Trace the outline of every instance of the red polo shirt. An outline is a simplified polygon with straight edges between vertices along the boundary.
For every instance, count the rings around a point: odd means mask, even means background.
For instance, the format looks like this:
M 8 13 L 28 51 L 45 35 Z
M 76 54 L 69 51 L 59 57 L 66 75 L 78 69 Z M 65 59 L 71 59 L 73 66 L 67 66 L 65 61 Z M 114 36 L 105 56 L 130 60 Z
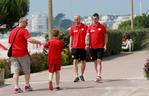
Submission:
M 95 25 L 95 24 L 90 25 L 88 29 L 88 31 L 90 35 L 90 48 L 104 48 L 105 41 L 104 43 L 105 38 L 105 34 L 107 34 L 107 30 L 106 29 L 103 25 L 99 23 L 100 24 Z
M 28 31 L 26 31 L 28 30 L 20 27 L 17 27 L 13 29 L 10 33 L 9 37 L 9 41 L 7 41 L 11 44 L 12 43 L 14 38 L 17 31 L 18 30 L 19 30 L 17 34 L 14 42 L 12 48 L 12 56 L 15 57 L 19 57 L 24 56 L 28 54 L 28 52 L 27 47 L 28 49 L 27 43 L 27 39 L 30 38 L 30 35 Z
M 81 22 L 80 26 L 76 25 L 74 25 L 70 28 L 69 33 L 70 36 L 72 36 L 72 48 L 85 48 L 85 38 L 87 31 L 87 25 L 86 25 L 82 23 Z

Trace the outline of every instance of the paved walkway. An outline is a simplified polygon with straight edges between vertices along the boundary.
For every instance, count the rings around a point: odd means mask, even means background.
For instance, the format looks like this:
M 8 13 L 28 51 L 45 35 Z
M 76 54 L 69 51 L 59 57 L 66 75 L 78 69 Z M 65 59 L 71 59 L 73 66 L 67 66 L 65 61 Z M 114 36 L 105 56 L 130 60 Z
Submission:
M 104 59 L 103 64 L 103 68 L 102 73 L 103 81 L 102 83 L 98 83 L 94 82 L 95 77 L 95 73 L 93 63 L 91 62 L 87 63 L 87 69 L 86 67 L 85 77 L 86 81 L 85 82 L 81 82 L 75 83 L 72 82 L 74 78 L 72 66 L 66 66 L 62 68 L 61 75 L 61 81 L 62 90 L 58 91 L 49 91 L 48 88 L 48 72 L 46 71 L 41 72 L 32 74 L 31 77 L 31 82 L 32 86 L 35 90 L 31 92 L 25 92 L 17 95 L 13 94 L 13 83 L 12 78 L 6 80 L 5 85 L 6 83 L 6 85 L 0 88 L 0 96 L 149 96 L 149 81 L 144 78 L 143 67 L 145 63 L 148 56 L 149 51 L 136 51 L 138 52 L 128 53 L 122 53 L 118 55 L 105 58 Z M 22 89 L 24 86 L 24 79 L 21 75 L 20 80 Z

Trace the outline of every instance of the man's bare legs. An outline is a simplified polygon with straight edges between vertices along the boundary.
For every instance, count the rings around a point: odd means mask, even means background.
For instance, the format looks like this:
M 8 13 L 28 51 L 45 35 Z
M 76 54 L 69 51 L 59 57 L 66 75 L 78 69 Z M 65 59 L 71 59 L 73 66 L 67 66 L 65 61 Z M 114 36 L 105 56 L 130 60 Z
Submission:
M 19 75 L 20 74 L 17 73 L 13 74 L 13 78 L 15 86 L 15 88 L 19 88 Z M 26 86 L 30 86 L 29 82 L 30 76 L 30 74 L 25 74 L 25 80 Z
M 76 77 L 78 77 L 78 63 L 77 65 L 78 62 L 75 58 L 73 61 L 73 66 Z
M 25 80 L 26 86 L 30 86 L 29 82 L 30 78 L 30 73 L 26 73 L 28 74 L 25 74 Z
M 96 59 L 98 60 L 94 61 L 94 63 L 97 79 L 96 77 L 96 81 L 100 81 L 101 80 L 101 76 L 102 66 L 102 60 L 100 59 Z
M 78 64 L 78 62 L 75 58 L 73 61 L 73 65 L 76 77 L 74 81 L 74 82 L 78 82 L 79 80 L 78 66 L 77 62 Z M 81 74 L 80 79 L 83 81 L 85 81 L 83 76 L 85 71 L 86 63 L 85 59 L 84 61 L 81 62 Z
M 16 88 L 20 88 L 19 85 L 19 74 L 18 73 L 14 73 L 13 75 L 14 87 Z
M 81 66 L 81 75 L 83 76 L 85 71 L 86 65 L 86 61 L 82 61 Z
M 25 87 L 25 91 L 32 91 L 32 88 L 29 83 L 30 77 L 30 73 L 25 73 L 25 83 L 26 83 Z

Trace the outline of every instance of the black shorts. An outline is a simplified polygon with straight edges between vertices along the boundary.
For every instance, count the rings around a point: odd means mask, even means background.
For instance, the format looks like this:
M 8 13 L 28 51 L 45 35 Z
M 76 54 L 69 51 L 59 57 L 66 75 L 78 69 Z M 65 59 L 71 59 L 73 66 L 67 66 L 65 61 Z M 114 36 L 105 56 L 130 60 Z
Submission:
M 99 48 L 95 49 L 90 49 L 90 51 L 91 59 L 94 60 L 101 59 L 101 61 L 103 56 L 104 50 L 104 48 Z
M 77 48 L 72 48 L 71 51 L 72 59 L 75 59 L 86 60 L 86 50 L 85 49 Z

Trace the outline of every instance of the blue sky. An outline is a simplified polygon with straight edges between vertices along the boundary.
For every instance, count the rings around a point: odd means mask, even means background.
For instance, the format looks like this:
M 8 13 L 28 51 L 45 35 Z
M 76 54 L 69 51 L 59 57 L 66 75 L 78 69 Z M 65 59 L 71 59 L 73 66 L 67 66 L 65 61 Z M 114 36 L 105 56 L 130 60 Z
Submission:
M 65 17 L 68 18 L 72 19 L 74 15 L 78 15 L 85 16 L 91 15 L 96 12 L 100 14 L 112 14 L 123 15 L 130 14 L 130 1 L 132 0 L 53 0 L 53 15 L 55 16 L 59 13 L 63 13 L 67 16 Z M 30 0 L 30 8 L 29 15 L 30 15 L 34 13 L 42 12 L 47 13 L 48 11 L 48 0 Z M 142 0 L 142 12 L 145 12 L 149 10 L 149 0 Z M 141 0 L 134 0 L 134 12 L 135 14 L 139 14 L 139 1 Z

